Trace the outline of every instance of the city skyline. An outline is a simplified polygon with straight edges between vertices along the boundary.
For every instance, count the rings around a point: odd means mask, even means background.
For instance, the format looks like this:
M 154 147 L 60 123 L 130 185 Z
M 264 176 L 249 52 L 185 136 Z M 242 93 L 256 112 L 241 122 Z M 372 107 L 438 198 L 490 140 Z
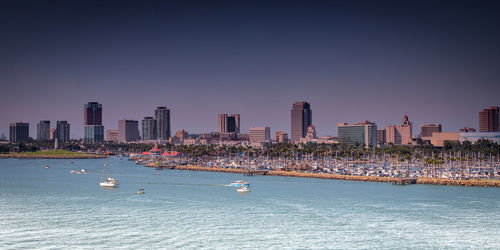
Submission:
M 70 1 L 47 4 L 38 1 L 31 4 L 8 2 L 1 11 L 0 29 L 4 35 L 0 43 L 0 79 L 2 92 L 7 93 L 0 101 L 0 132 L 8 136 L 10 121 L 30 122 L 30 136 L 36 135 L 36 124 L 41 120 L 67 120 L 72 126 L 70 138 L 83 138 L 81 104 L 95 100 L 103 105 L 103 124 L 106 129 L 117 129 L 116 122 L 122 119 L 140 120 L 151 113 L 152 108 L 165 105 L 171 110 L 171 134 L 183 128 L 191 134 L 217 130 L 217 124 L 213 117 L 221 113 L 236 113 L 245 118 L 240 131 L 247 133 L 250 126 L 268 126 L 273 131 L 290 131 L 290 104 L 297 101 L 308 101 L 314 109 L 314 123 L 319 136 L 337 135 L 337 123 L 370 120 L 380 128 L 400 123 L 402 115 L 410 116 L 416 129 L 422 124 L 438 123 L 443 125 L 443 131 L 457 131 L 467 125 L 479 130 L 478 111 L 491 106 L 498 106 L 500 56 L 498 6 L 493 2 L 480 1 L 470 2 L 455 1 L 451 3 L 438 2 L 358 1 L 271 2 L 242 2 L 220 1 L 215 3 L 197 2 L 150 2 L 114 4 Z

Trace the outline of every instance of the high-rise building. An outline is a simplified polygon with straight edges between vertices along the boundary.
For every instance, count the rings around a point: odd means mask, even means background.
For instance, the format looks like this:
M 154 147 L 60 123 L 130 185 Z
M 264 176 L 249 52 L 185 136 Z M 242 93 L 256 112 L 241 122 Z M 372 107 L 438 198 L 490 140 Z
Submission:
M 230 114 L 232 115 L 224 114 L 218 114 L 218 131 L 220 134 L 227 133 L 240 133 L 240 115 L 238 114 Z
M 400 125 L 390 125 L 386 127 L 386 139 L 387 143 L 392 143 L 395 145 L 406 145 L 412 142 L 412 123 L 408 120 L 408 116 L 406 114 L 404 117 L 403 123 Z
M 50 120 L 40 120 L 38 124 L 37 125 L 37 140 L 40 141 L 48 141 L 50 138 Z
M 171 134 L 170 127 L 170 110 L 165 107 L 159 107 L 155 110 L 156 130 L 157 138 L 161 140 L 167 140 L 169 139 Z
M 90 103 L 84 105 L 84 125 L 102 125 L 102 104 L 100 104 L 96 102 L 88 102 Z
M 275 133 L 275 139 L 277 143 L 289 142 L 288 141 L 288 134 L 286 132 L 282 131 L 279 131 Z
M 310 104 L 306 102 L 295 102 L 291 111 L 291 138 L 292 142 L 299 141 L 300 138 L 304 138 L 306 136 L 308 127 L 312 124 L 312 111 L 310 108 Z
M 433 132 L 442 132 L 442 128 L 441 124 L 425 124 L 421 125 L 421 137 L 431 137 Z
M 102 125 L 102 105 L 96 102 L 90 102 L 84 105 L 84 143 L 100 143 L 104 142 L 104 128 Z
M 500 131 L 499 122 L 499 107 L 489 107 L 486 109 L 484 109 L 479 112 L 479 131 L 482 132 L 496 132 Z
M 29 123 L 17 122 L 12 122 L 14 123 L 10 123 L 9 130 L 9 139 L 11 143 L 14 143 L 21 142 L 29 138 Z
M 124 119 L 118 121 L 118 142 L 126 142 L 135 141 L 139 140 L 140 135 L 139 134 L 138 121 L 134 120 L 128 120 Z
M 56 131 L 58 142 L 69 142 L 70 140 L 70 124 L 66 121 L 57 121 L 56 127 Z
M 338 123 L 338 136 L 339 144 L 352 145 L 359 145 L 359 146 L 363 145 L 367 148 L 371 147 L 373 148 L 377 146 L 377 128 L 376 124 L 368 121 L 365 121 L 351 125 L 345 123 Z
M 270 142 L 270 127 L 250 127 L 250 134 L 249 132 L 250 143 L 263 143 Z
M 152 117 L 144 117 L 144 118 L 142 121 L 142 140 L 155 140 L 158 138 L 157 135 L 157 131 L 156 124 L 157 124 L 156 120 Z

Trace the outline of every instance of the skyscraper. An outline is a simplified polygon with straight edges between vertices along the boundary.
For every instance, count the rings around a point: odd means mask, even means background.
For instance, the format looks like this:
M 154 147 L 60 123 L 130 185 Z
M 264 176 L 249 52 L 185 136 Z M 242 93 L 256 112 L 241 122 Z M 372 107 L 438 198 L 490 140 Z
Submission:
M 395 145 L 404 145 L 408 144 L 412 142 L 412 123 L 408 120 L 408 116 L 406 114 L 404 117 L 403 123 L 400 125 L 390 125 L 386 127 L 386 142 L 388 143 L 392 143 Z
M 84 105 L 84 143 L 100 143 L 104 142 L 104 128 L 102 125 L 102 105 L 96 102 L 90 102 Z
M 232 115 L 224 114 L 218 114 L 218 132 L 222 134 L 225 133 L 240 133 L 240 114 L 230 114 Z
M 499 107 L 489 107 L 486 109 L 484 109 L 479 112 L 479 131 L 482 132 L 496 132 L 500 131 L 499 122 Z
M 69 142 L 70 140 L 70 124 L 65 121 L 57 121 L 56 127 L 56 131 L 58 142 Z
M 359 145 L 359 146 L 363 145 L 367 148 L 371 147 L 373 148 L 377 146 L 377 128 L 376 124 L 368 121 L 364 121 L 359 123 L 355 123 L 352 125 L 345 123 L 338 123 L 338 134 L 339 144 L 352 145 Z
M 156 124 L 157 124 L 156 120 L 152 117 L 144 117 L 144 119 L 142 121 L 142 140 L 156 140 L 157 138 L 157 134 Z
M 37 125 L 37 140 L 40 141 L 48 141 L 50 138 L 50 120 L 41 120 Z
M 421 137 L 431 137 L 433 132 L 442 132 L 442 128 L 441 124 L 425 124 L 421 125 Z
M 134 120 L 128 120 L 124 119 L 118 121 L 118 142 L 123 142 L 136 141 L 138 140 L 140 136 L 139 137 L 138 121 Z
M 157 137 L 158 139 L 163 140 L 168 140 L 170 137 L 171 132 L 170 129 L 170 110 L 165 107 L 158 107 L 155 111 L 156 127 L 157 133 L 156 131 Z
M 291 138 L 292 142 L 295 142 L 302 138 L 306 137 L 308 127 L 312 124 L 312 111 L 308 102 L 295 102 L 291 111 Z
M 9 130 L 9 139 L 11 143 L 14 143 L 21 142 L 29 138 L 29 123 L 17 122 L 12 122 L 14 123 L 10 123 Z

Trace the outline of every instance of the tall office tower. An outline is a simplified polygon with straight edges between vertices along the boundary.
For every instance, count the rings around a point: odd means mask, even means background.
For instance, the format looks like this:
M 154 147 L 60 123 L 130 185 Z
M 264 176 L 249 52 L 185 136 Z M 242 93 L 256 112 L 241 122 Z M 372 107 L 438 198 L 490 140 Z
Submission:
M 48 120 L 40 120 L 38 124 L 37 125 L 37 140 L 40 141 L 48 141 L 50 138 L 50 121 Z
M 69 142 L 70 140 L 70 124 L 65 121 L 57 121 L 56 128 L 56 133 L 58 141 L 59 142 Z
M 220 134 L 227 133 L 240 133 L 240 114 L 230 114 L 232 115 L 224 114 L 218 114 L 218 131 Z
M 366 149 L 370 147 L 375 148 L 377 145 L 377 128 L 376 124 L 368 121 L 364 121 L 359 123 L 355 123 L 352 125 L 345 123 L 338 123 L 338 134 L 339 144 L 354 145 L 358 144 L 359 145 L 365 145 Z
M 275 141 L 278 143 L 288 142 L 288 134 L 286 132 L 282 131 L 279 131 L 275 133 Z
M 425 124 L 421 125 L 421 137 L 431 137 L 433 132 L 442 132 L 442 128 L 441 124 Z
M 170 110 L 165 107 L 158 107 L 155 111 L 156 127 L 157 130 L 156 135 L 157 133 L 157 138 L 161 140 L 168 140 L 170 137 L 171 132 L 170 129 Z
M 102 125 L 102 104 L 100 104 L 96 102 L 88 102 L 90 103 L 84 105 L 84 125 Z
M 134 120 L 128 120 L 124 119 L 118 121 L 118 142 L 126 142 L 135 141 L 139 140 L 139 134 L 138 121 Z
M 29 123 L 17 122 L 12 122 L 14 123 L 10 123 L 9 130 L 9 139 L 11 143 L 15 143 L 24 141 L 25 140 L 29 137 Z
M 479 131 L 482 132 L 496 132 L 500 131 L 499 122 L 499 107 L 489 107 L 486 109 L 484 109 L 479 112 Z
M 84 105 L 84 143 L 100 143 L 104 142 L 104 126 L 102 126 L 102 104 L 95 102 L 90 102 Z
M 157 131 L 156 124 L 157 124 L 156 120 L 152 117 L 144 117 L 144 118 L 142 121 L 142 140 L 155 140 L 158 138 L 157 135 Z
M 310 104 L 306 102 L 295 102 L 291 111 L 291 138 L 292 142 L 295 142 L 302 138 L 306 137 L 308 127 L 312 124 L 312 111 L 310 108 Z
M 412 142 L 412 123 L 408 120 L 408 116 L 406 114 L 404 117 L 403 123 L 400 125 L 390 125 L 386 127 L 386 139 L 387 143 L 392 143 L 395 145 L 404 145 L 408 144 Z
M 261 143 L 270 142 L 270 127 L 250 127 L 250 134 L 249 132 L 250 143 Z

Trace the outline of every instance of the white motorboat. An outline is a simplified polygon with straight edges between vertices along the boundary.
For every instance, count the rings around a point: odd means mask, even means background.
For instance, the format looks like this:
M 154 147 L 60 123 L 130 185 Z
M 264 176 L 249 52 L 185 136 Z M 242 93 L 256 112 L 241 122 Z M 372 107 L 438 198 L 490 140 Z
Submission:
M 144 194 L 144 192 L 145 194 L 144 189 L 139 189 L 137 192 L 137 194 Z
M 71 170 L 70 173 L 75 174 L 79 174 L 79 172 L 75 170 Z
M 100 187 L 103 187 L 116 188 L 120 185 L 119 184 L 116 180 L 117 179 L 112 178 L 108 176 L 108 177 L 105 181 L 101 181 L 100 183 Z
M 82 174 L 83 173 L 86 173 L 88 171 L 85 169 L 81 169 Z
M 250 189 L 248 187 L 244 186 L 242 187 L 237 189 L 237 192 L 242 193 L 246 193 L 250 192 Z
M 228 186 L 235 187 L 248 187 L 246 188 L 250 187 L 250 183 L 249 182 L 245 182 L 242 180 L 239 180 L 235 181 L 229 184 Z

